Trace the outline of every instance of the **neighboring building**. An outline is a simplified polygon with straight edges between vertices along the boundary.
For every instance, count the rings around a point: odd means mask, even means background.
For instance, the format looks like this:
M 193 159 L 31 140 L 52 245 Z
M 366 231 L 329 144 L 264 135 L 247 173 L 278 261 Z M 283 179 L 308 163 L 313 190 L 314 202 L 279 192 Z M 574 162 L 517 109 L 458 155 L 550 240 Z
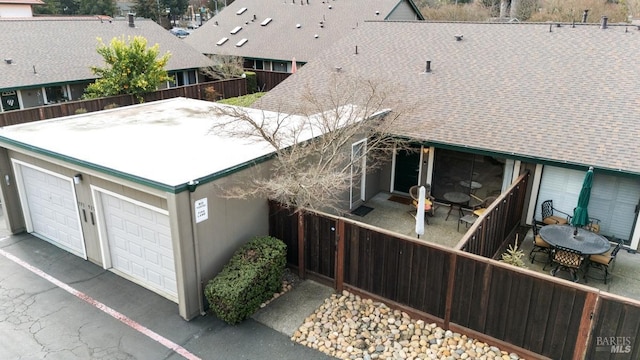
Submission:
M 46 4 L 40 0 L 0 0 L 0 18 L 18 18 L 33 17 L 32 5 L 41 5 Z
M 202 82 L 198 69 L 212 65 L 210 60 L 151 20 L 137 19 L 114 19 L 102 16 L 94 17 L 44 17 L 13 19 L 0 18 L 0 43 L 5 44 L 0 50 L 0 111 L 4 111 L 34 107 L 63 101 L 80 99 L 87 85 L 95 80 L 96 76 L 90 70 L 90 66 L 104 66 L 104 60 L 96 51 L 99 37 L 108 45 L 113 38 L 127 38 L 137 36 L 142 36 L 147 39 L 149 46 L 160 44 L 160 55 L 170 51 L 172 55 L 166 68 L 177 81 L 161 85 L 160 88 L 172 87 Z
M 532 171 L 532 195 L 527 207 L 527 223 L 534 218 L 541 220 L 540 203 L 551 198 L 556 208 L 572 215 L 585 173 L 589 166 L 596 167 L 588 214 L 600 220 L 602 234 L 624 240 L 633 250 L 640 244 L 640 156 L 640 105 L 637 92 L 640 81 L 637 60 L 640 56 L 640 31 L 634 26 L 601 26 L 597 24 L 523 24 L 392 22 L 377 21 L 360 24 L 358 29 L 335 43 L 263 97 L 256 107 L 293 113 L 300 106 L 301 96 L 332 83 L 332 77 L 350 77 L 368 79 L 388 85 L 393 89 L 388 107 L 402 110 L 402 122 L 395 130 L 395 134 L 415 139 L 419 152 L 398 152 L 387 168 L 366 177 L 365 194 L 357 199 L 361 202 L 381 191 L 407 193 L 411 185 L 430 183 L 435 198 L 442 201 L 444 192 L 468 190 L 471 181 L 486 185 L 475 190 L 481 198 L 501 192 L 526 168 Z
M 412 0 L 351 0 L 347 1 L 323 0 L 236 0 L 201 27 L 193 32 L 185 41 L 205 55 L 230 55 L 244 58 L 246 68 L 284 72 L 292 72 L 293 58 L 300 65 L 312 60 L 319 53 L 363 24 L 364 20 L 422 20 L 422 16 Z

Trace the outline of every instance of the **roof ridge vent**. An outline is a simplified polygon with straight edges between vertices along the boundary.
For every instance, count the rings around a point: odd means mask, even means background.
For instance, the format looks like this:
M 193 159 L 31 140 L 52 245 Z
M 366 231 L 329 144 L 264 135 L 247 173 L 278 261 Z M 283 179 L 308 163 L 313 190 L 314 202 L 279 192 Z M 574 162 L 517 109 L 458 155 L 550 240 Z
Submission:
M 244 38 L 242 39 L 234 45 L 237 47 L 240 47 L 244 45 L 248 40 L 247 38 Z
M 229 32 L 232 34 L 235 34 L 239 32 L 239 31 L 243 29 L 242 28 L 241 26 L 237 26 Z
M 245 7 L 243 7 L 237 11 L 236 14 L 239 15 L 240 15 L 247 11 L 247 8 Z
M 263 26 L 265 26 L 269 24 L 272 20 L 272 18 L 266 18 L 266 19 L 262 21 L 260 25 Z

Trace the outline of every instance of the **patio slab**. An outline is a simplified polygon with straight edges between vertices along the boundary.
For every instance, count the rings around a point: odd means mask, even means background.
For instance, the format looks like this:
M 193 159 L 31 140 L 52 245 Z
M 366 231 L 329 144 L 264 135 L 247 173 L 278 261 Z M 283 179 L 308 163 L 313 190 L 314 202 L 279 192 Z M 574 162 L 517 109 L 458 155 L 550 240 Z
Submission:
M 381 192 L 364 204 L 374 209 L 362 217 L 354 215 L 349 216 L 357 221 L 372 225 L 411 237 L 417 238 L 415 231 L 415 209 L 409 204 L 405 204 L 390 200 L 388 199 L 393 196 L 389 193 Z M 465 225 L 460 223 L 460 229 L 458 232 L 458 214 L 452 212 L 447 221 L 446 219 L 449 206 L 437 204 L 432 217 L 425 214 L 426 220 L 424 228 L 424 235 L 420 236 L 420 240 L 431 242 L 446 246 L 452 248 L 462 239 L 465 231 Z

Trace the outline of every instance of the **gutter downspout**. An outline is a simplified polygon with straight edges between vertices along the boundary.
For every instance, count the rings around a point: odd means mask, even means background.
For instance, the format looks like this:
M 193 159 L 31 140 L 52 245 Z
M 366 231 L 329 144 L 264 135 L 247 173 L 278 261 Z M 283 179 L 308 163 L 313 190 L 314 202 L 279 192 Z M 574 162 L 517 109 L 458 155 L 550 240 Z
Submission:
M 191 222 L 193 241 L 196 272 L 198 304 L 201 317 L 207 314 L 204 310 L 203 297 L 204 296 L 202 283 L 201 272 L 201 268 L 199 248 L 199 240 L 197 230 L 197 226 L 195 222 L 194 215 L 194 209 L 195 204 L 193 200 L 192 195 L 200 181 L 195 180 L 191 180 L 188 184 L 189 195 L 188 196 L 189 204 L 190 224 Z

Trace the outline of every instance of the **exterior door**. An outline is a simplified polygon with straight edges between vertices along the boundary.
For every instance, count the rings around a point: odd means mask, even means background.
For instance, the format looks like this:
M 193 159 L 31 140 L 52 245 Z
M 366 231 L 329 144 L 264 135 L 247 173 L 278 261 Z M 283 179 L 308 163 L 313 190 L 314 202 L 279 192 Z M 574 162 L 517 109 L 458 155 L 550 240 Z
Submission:
M 99 205 L 100 233 L 101 242 L 104 255 L 104 268 L 111 268 L 131 280 L 177 303 L 177 286 L 173 247 L 172 243 L 168 212 L 123 196 L 100 189 L 95 189 L 94 194 Z
M 418 178 L 420 171 L 420 157 L 421 155 L 419 151 L 399 150 L 395 156 L 395 160 L 393 184 L 393 192 L 409 193 L 410 187 L 418 184 Z
M 13 164 L 19 189 L 20 197 L 28 232 L 69 252 L 86 259 L 86 253 L 84 240 L 81 228 L 76 196 L 72 179 L 68 177 L 13 159 Z

